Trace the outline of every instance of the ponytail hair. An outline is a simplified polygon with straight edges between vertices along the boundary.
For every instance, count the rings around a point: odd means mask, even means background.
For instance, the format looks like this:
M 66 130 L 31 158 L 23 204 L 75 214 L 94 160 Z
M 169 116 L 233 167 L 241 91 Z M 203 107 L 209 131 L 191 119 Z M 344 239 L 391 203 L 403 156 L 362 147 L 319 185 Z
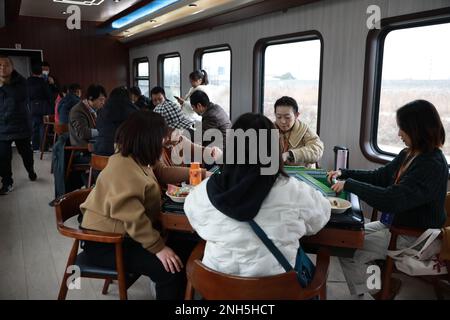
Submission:
M 201 84 L 203 85 L 207 85 L 209 84 L 208 75 L 206 71 L 202 69 L 200 70 L 196 70 L 191 73 L 190 72 L 189 78 L 192 80 L 197 81 L 201 79 Z

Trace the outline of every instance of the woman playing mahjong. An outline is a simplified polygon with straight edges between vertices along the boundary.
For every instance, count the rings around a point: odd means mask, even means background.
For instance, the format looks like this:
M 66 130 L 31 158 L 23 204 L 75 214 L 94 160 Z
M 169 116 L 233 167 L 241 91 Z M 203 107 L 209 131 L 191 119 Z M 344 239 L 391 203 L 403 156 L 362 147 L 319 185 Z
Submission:
M 328 173 L 328 181 L 338 181 L 332 185 L 332 189 L 337 192 L 346 191 L 356 194 L 359 198 L 371 206 L 383 212 L 381 221 L 365 224 L 365 239 L 364 248 L 356 251 L 353 258 L 340 258 L 341 263 L 351 294 L 362 294 L 369 291 L 366 284 L 367 272 L 367 264 L 375 260 L 385 259 L 390 238 L 389 225 L 425 229 L 443 227 L 446 217 L 444 205 L 447 190 L 448 166 L 446 159 L 441 150 L 445 140 L 445 132 L 439 115 L 433 104 L 424 100 L 415 100 L 398 109 L 396 115 L 399 130 L 398 134 L 406 146 L 393 160 L 384 166 L 373 171 L 357 170 L 344 170 L 332 171 Z M 406 247 L 415 240 L 411 237 L 399 237 L 397 248 Z M 399 282 L 392 287 L 399 289 Z

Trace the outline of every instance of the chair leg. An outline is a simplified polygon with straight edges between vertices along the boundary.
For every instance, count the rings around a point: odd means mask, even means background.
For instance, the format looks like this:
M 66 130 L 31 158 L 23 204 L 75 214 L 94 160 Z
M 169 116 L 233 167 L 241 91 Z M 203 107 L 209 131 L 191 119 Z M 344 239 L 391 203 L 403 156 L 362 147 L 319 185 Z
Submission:
M 70 158 L 69 158 L 66 172 L 65 181 L 67 181 L 69 177 L 71 172 L 71 168 L 73 160 L 74 155 L 74 151 L 72 149 L 70 156 Z
M 108 293 L 109 286 L 112 282 L 112 279 L 110 278 L 106 279 L 105 280 L 104 285 L 102 290 L 102 294 L 105 295 Z
M 49 125 L 47 124 L 45 124 L 45 127 L 41 143 L 40 149 L 41 153 L 40 156 L 40 160 L 42 160 L 43 159 L 43 155 L 45 147 L 47 141 L 48 129 Z
M 374 208 L 373 209 L 372 214 L 371 216 L 371 220 L 369 221 L 373 222 L 378 220 L 378 210 Z
M 380 300 L 386 300 L 388 299 L 390 295 L 391 279 L 394 268 L 394 261 L 395 260 L 388 256 L 387 255 L 386 260 L 384 267 L 382 278 L 382 285 L 380 297 Z M 397 234 L 391 234 L 391 238 L 389 243 L 388 250 L 396 250 L 397 242 Z
M 88 183 L 87 188 L 91 188 L 93 175 L 93 172 L 92 165 L 89 170 L 89 172 Z
M 70 275 L 67 271 L 69 267 L 75 264 L 76 258 L 78 251 L 79 241 L 75 240 L 70 253 L 65 270 L 64 271 L 64 275 L 61 284 L 58 296 L 58 300 L 64 300 L 66 299 L 67 291 L 68 293 L 67 281 Z
M 322 287 L 320 291 L 319 298 L 321 300 L 327 300 L 327 291 L 326 282 Z
M 185 300 L 193 300 L 194 294 L 194 289 L 191 282 L 188 279 L 185 294 Z
M 125 270 L 123 262 L 123 256 L 122 243 L 116 243 L 115 247 L 116 259 L 116 266 L 118 275 L 118 279 L 119 291 L 120 300 L 127 300 L 127 292 L 126 279 Z

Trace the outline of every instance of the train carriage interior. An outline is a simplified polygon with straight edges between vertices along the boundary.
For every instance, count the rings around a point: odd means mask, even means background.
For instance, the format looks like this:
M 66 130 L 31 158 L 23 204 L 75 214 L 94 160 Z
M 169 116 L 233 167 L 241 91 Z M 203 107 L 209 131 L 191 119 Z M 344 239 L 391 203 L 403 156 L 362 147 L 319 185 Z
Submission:
M 0 300 L 309 300 L 450 300 L 450 194 L 448 189 L 450 150 L 450 0 L 4 0 L 0 4 Z

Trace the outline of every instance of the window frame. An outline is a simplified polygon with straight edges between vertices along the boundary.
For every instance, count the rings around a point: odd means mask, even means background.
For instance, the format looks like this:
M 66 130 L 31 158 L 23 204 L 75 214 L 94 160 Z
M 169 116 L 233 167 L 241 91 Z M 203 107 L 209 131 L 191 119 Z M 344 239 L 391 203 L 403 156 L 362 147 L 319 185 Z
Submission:
M 157 62 L 157 80 L 158 86 L 164 88 L 164 60 L 167 58 L 171 58 L 178 57 L 180 60 L 180 96 L 182 96 L 182 75 L 181 77 L 182 71 L 181 73 L 182 67 L 182 63 L 181 54 L 178 52 L 169 52 L 171 53 L 167 53 L 158 55 Z
M 140 57 L 142 58 L 137 58 L 133 60 L 133 68 L 134 72 L 133 77 L 133 84 L 134 86 L 138 86 L 138 82 L 144 80 L 148 81 L 149 87 L 149 96 L 150 94 L 151 87 L 150 82 L 150 65 L 148 57 Z M 145 76 L 139 76 L 139 65 L 140 63 L 144 63 L 147 62 L 148 64 L 148 76 L 144 77 Z
M 360 135 L 360 148 L 365 158 L 372 162 L 385 164 L 392 160 L 397 154 L 392 153 L 381 150 L 377 143 L 378 118 L 380 107 L 380 101 L 384 48 L 386 36 L 392 31 L 418 27 L 428 26 L 445 23 L 450 23 L 450 11 L 448 7 L 443 9 L 433 10 L 417 13 L 387 18 L 380 21 L 381 29 L 373 29 L 368 32 L 366 43 L 362 108 Z
M 309 30 L 309 31 L 273 36 L 259 39 L 255 44 L 253 52 L 253 75 L 252 110 L 254 112 L 264 114 L 263 106 L 264 96 L 264 58 L 267 47 L 272 45 L 292 43 L 313 40 L 320 40 L 320 62 L 319 79 L 317 121 L 317 134 L 320 135 L 321 113 L 322 91 L 323 65 L 324 41 L 321 33 L 316 30 Z
M 229 116 L 231 120 L 233 114 L 232 101 L 232 86 L 233 80 L 232 82 L 233 76 L 233 52 L 231 46 L 227 43 L 223 44 L 216 45 L 205 47 L 197 48 L 194 53 L 193 59 L 194 59 L 193 63 L 195 71 L 203 68 L 202 63 L 202 58 L 205 53 L 211 53 L 225 51 L 230 51 L 230 97 Z

